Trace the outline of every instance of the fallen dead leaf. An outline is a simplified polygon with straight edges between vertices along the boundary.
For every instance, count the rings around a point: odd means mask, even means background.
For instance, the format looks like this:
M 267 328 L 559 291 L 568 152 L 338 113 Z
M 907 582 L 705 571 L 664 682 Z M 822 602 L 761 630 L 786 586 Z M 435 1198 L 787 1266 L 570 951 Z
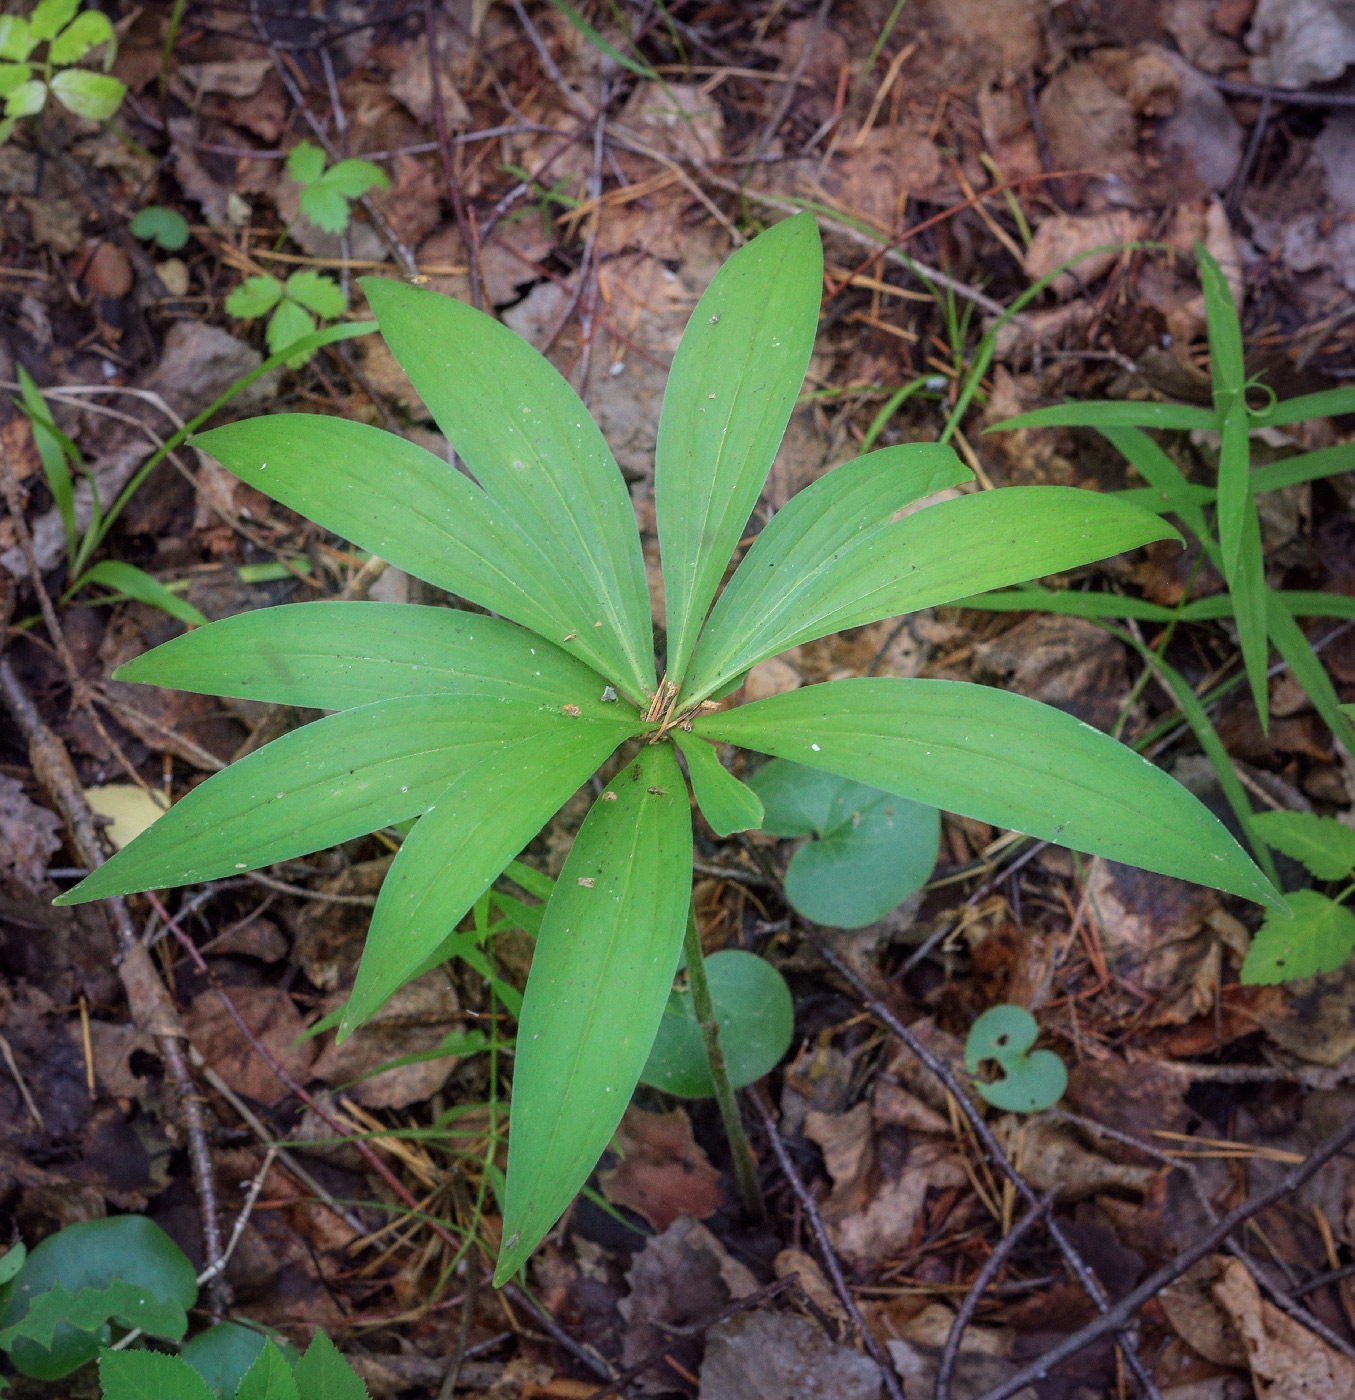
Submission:
M 433 98 L 427 35 L 421 35 L 409 49 L 406 60 L 390 81 L 389 90 L 421 124 L 429 123 L 433 117 Z M 452 45 L 439 45 L 440 94 L 447 122 L 452 130 L 466 129 L 470 121 L 470 113 L 460 93 L 459 72 Z
M 1301 89 L 1339 77 L 1346 67 L 1355 60 L 1355 16 L 1342 0 L 1261 0 L 1255 10 L 1246 45 L 1256 56 L 1251 61 L 1251 76 L 1255 83 L 1287 89 Z
M 864 1354 L 828 1339 L 819 1327 L 797 1316 L 760 1309 L 731 1317 L 710 1330 L 700 1373 L 699 1400 L 817 1400 L 830 1395 L 836 1400 L 879 1400 L 883 1383 L 879 1366 Z
M 699 86 L 644 81 L 636 85 L 621 113 L 621 124 L 638 135 L 650 146 L 680 160 L 705 161 L 717 158 L 724 153 L 724 123 L 722 111 L 714 98 L 703 93 Z
M 1038 104 L 1054 164 L 1060 170 L 1122 175 L 1133 165 L 1137 136 L 1133 105 L 1113 87 L 1097 63 L 1083 59 L 1070 65 L 1052 78 L 1040 96 Z
M 893 230 L 904 205 L 909 196 L 926 199 L 936 194 L 944 173 L 941 156 L 935 144 L 925 136 L 900 125 L 873 129 L 859 144 L 850 141 L 820 177 L 823 188 L 846 209 L 886 230 Z
M 1185 1274 L 1158 1294 L 1158 1301 L 1176 1333 L 1201 1357 L 1216 1364 L 1237 1367 L 1247 1366 L 1247 1350 L 1228 1312 L 1214 1294 L 1215 1287 L 1224 1277 L 1229 1261 L 1226 1256 L 1214 1255 L 1201 1261 Z
M 1351 1400 L 1355 1395 L 1355 1364 L 1261 1297 L 1257 1284 L 1240 1259 L 1228 1259 L 1212 1294 L 1226 1311 L 1243 1342 L 1259 1400 Z
M 1081 1145 L 1072 1131 L 1039 1115 L 1023 1120 L 1010 1115 L 998 1121 L 994 1130 L 1021 1168 L 1028 1181 L 1040 1192 L 1057 1188 L 1063 1201 L 1083 1199 L 1107 1191 L 1126 1191 L 1142 1196 L 1149 1191 L 1158 1175 L 1158 1169 L 1114 1162 Z
M 951 1130 L 948 1120 L 908 1091 L 884 1078 L 877 1079 L 872 1101 L 872 1115 L 876 1124 L 890 1124 L 907 1128 L 914 1131 L 946 1136 Z
M 191 1040 L 206 1062 L 235 1092 L 261 1103 L 272 1105 L 290 1092 L 254 1048 L 213 990 L 197 995 L 183 1018 Z M 241 1018 L 256 1038 L 294 1079 L 304 1079 L 316 1054 L 316 1043 L 310 1040 L 293 1045 L 306 1027 L 290 997 L 278 987 L 231 987 L 227 993 Z
M 45 882 L 45 873 L 51 857 L 61 846 L 61 821 L 54 813 L 34 802 L 25 794 L 22 784 L 16 779 L 0 775 L 0 876 L 11 877 L 27 890 L 37 894 Z
M 742 702 L 747 703 L 795 690 L 803 683 L 798 671 L 787 661 L 778 656 L 753 666 L 747 675 L 742 690 Z
M 649 1113 L 633 1105 L 628 1108 L 614 1138 L 622 1159 L 619 1165 L 598 1175 L 603 1194 L 612 1204 L 636 1210 L 658 1230 L 666 1230 L 683 1212 L 701 1220 L 710 1216 L 723 1202 L 719 1175 L 693 1137 L 691 1123 L 685 1110 L 679 1107 L 668 1113 Z
M 1198 71 L 1177 55 L 1167 52 L 1166 56 L 1180 79 L 1180 96 L 1175 113 L 1156 133 L 1156 141 L 1165 152 L 1181 152 L 1187 155 L 1202 183 L 1208 190 L 1223 191 L 1229 186 L 1242 154 L 1244 132 L 1221 93 Z
M 834 1291 L 829 1284 L 816 1260 L 810 1255 L 799 1249 L 782 1249 L 773 1260 L 773 1272 L 778 1279 L 795 1273 L 800 1287 L 811 1302 L 823 1313 L 836 1321 L 845 1323 L 847 1315 Z
M 1127 210 L 1115 210 L 1108 213 L 1088 216 L 1052 215 L 1039 225 L 1025 254 L 1024 271 L 1033 281 L 1045 277 L 1066 262 L 1094 249 L 1130 243 L 1142 236 L 1147 224 L 1141 217 Z M 1120 254 L 1112 250 L 1085 257 L 1071 271 L 1060 274 L 1051 284 L 1055 294 L 1061 298 L 1071 296 L 1084 286 L 1094 283 L 1114 265 Z
M 268 57 L 253 59 L 239 59 L 193 64 L 178 63 L 174 72 L 186 83 L 200 94 L 218 94 L 238 98 L 250 97 L 258 92 L 266 74 L 272 69 L 273 61 Z
M 107 818 L 106 835 L 115 848 L 120 850 L 152 825 L 166 810 L 146 788 L 129 783 L 86 789 L 84 795 L 93 813 L 98 817 Z
M 97 298 L 115 299 L 125 296 L 133 286 L 132 270 L 126 254 L 117 244 L 104 240 L 95 243 L 89 250 L 88 256 L 77 259 L 77 274 L 90 294 Z
M 266 917 L 255 916 L 231 927 L 212 941 L 211 952 L 218 954 L 235 954 L 255 958 L 266 963 L 274 963 L 286 957 L 289 946 L 288 941 L 274 922 Z

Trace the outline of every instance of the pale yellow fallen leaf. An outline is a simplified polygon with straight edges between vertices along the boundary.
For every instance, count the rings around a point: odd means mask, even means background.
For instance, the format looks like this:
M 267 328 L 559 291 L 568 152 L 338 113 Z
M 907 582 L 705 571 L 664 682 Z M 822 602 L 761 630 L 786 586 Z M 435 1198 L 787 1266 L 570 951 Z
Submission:
M 111 823 L 105 830 L 114 847 L 120 850 L 144 831 L 163 814 L 164 809 L 154 795 L 139 786 L 128 784 L 112 784 L 85 790 L 85 797 L 96 816 L 109 818 Z

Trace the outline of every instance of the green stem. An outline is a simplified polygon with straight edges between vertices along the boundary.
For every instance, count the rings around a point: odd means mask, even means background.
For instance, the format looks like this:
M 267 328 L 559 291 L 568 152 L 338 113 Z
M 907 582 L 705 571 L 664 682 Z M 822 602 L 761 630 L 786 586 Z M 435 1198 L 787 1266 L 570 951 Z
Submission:
M 748 1140 L 720 1041 L 718 1023 L 706 975 L 694 907 L 690 910 L 684 944 L 688 977 L 696 1020 L 700 1029 L 717 1102 L 732 1154 L 735 1178 L 746 1215 L 758 1223 L 766 1219 L 766 1210 L 754 1157 Z

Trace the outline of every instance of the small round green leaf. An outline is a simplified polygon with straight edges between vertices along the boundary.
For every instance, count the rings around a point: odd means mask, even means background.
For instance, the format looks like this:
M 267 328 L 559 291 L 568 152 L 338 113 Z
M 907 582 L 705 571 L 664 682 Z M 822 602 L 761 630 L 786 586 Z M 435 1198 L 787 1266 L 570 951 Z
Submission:
M 144 241 L 153 241 L 161 248 L 167 251 L 176 251 L 183 248 L 188 241 L 189 227 L 183 216 L 176 211 L 160 206 L 153 205 L 142 209 L 131 219 L 130 232 L 136 237 Z
M 1003 1071 L 1003 1077 L 993 1082 L 976 1081 L 975 1086 L 982 1097 L 996 1107 L 1013 1112 L 1036 1112 L 1051 1106 L 1061 1098 L 1067 1087 L 1067 1071 L 1061 1059 L 1050 1050 L 1030 1051 L 1039 1033 L 1038 1023 L 1028 1011 L 1015 1005 L 1004 1004 L 988 1009 L 974 1024 L 966 1041 L 965 1066 L 974 1075 L 984 1061 L 995 1061 Z
M 42 110 L 47 98 L 47 85 L 39 80 L 33 79 L 20 83 L 10 91 L 5 101 L 4 113 L 7 118 L 19 118 L 32 115 Z
M 270 354 L 277 354 L 284 351 L 295 342 L 314 331 L 315 323 L 310 314 L 290 298 L 283 297 L 269 322 L 266 334 L 266 340 Z M 309 359 L 309 354 L 303 353 L 298 356 L 292 356 L 287 362 L 290 368 L 298 368 Z
M 705 966 L 731 1081 L 736 1088 L 752 1083 L 773 1069 L 789 1048 L 793 1032 L 793 1008 L 789 990 L 781 974 L 761 957 L 739 950 L 725 950 L 705 958 Z M 672 993 L 641 1080 L 645 1083 L 679 1097 L 712 1097 L 714 1092 L 701 1034 L 694 1014 L 690 989 Z
M 290 151 L 286 162 L 288 174 L 301 185 L 309 185 L 319 179 L 324 170 L 326 158 L 324 150 L 309 141 L 302 141 Z
M 316 226 L 330 233 L 340 234 L 349 222 L 349 200 L 342 192 L 324 180 L 303 188 L 299 201 L 301 212 Z
M 20 61 L 27 59 L 39 41 L 32 33 L 28 20 L 16 15 L 1 15 L 0 20 L 0 59 Z
M 7 98 L 20 86 L 30 80 L 32 75 L 31 65 L 24 63 L 0 62 L 0 97 Z
M 211 1390 L 222 1396 L 234 1396 L 244 1376 L 250 1369 L 270 1339 L 279 1345 L 293 1367 L 300 1358 L 292 1346 L 277 1334 L 261 1328 L 226 1321 L 210 1328 L 189 1341 L 181 1348 L 180 1355 L 202 1378 Z
M 775 759 L 759 768 L 746 782 L 765 806 L 763 829 L 780 836 L 813 836 L 793 855 L 785 876 L 785 895 L 795 909 L 816 923 L 840 927 L 861 927 L 881 919 L 927 881 L 935 862 L 940 832 L 939 814 L 934 808 L 785 759 Z
M 116 113 L 126 93 L 126 86 L 116 78 L 85 69 L 69 68 L 57 73 L 51 82 L 52 91 L 63 106 L 76 115 L 98 121 L 105 121 Z
M 322 176 L 323 183 L 351 199 L 357 198 L 374 188 L 386 189 L 390 183 L 381 168 L 373 162 L 358 158 L 352 158 L 338 162 Z
M 228 295 L 225 302 L 225 310 L 230 316 L 240 319 L 251 319 L 265 314 L 275 306 L 283 295 L 283 286 L 279 280 L 269 275 L 249 277 Z

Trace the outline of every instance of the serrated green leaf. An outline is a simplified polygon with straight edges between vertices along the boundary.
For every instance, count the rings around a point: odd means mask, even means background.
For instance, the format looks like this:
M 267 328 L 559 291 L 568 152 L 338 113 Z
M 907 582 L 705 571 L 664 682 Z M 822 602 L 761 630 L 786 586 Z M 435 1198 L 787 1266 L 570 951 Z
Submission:
M 1231 891 L 1264 904 L 1280 898 L 1219 821 L 1187 790 L 1131 750 L 1068 715 L 1021 696 L 977 685 L 933 680 L 863 679 L 818 684 L 693 721 L 695 733 L 817 767 L 937 807 L 1094 854 Z
M 785 875 L 785 895 L 794 908 L 816 923 L 843 928 L 862 927 L 881 919 L 926 882 L 935 863 L 941 831 L 938 811 L 884 790 L 784 759 L 774 759 L 750 776 L 750 784 L 766 808 L 763 829 L 776 836 L 813 836 L 794 853 Z
M 103 1400 L 216 1400 L 216 1396 L 196 1370 L 181 1357 L 147 1350 L 130 1350 L 114 1351 L 105 1349 L 99 1355 L 99 1376 Z
M 1302 890 L 1286 895 L 1290 911 L 1269 910 L 1248 951 L 1239 978 L 1244 985 L 1267 985 L 1334 971 L 1348 959 L 1355 946 L 1355 915 L 1344 905 L 1312 890 Z
M 554 642 L 577 633 L 568 647 L 637 699 L 656 690 L 648 588 L 634 511 L 624 480 L 598 428 L 564 378 L 534 349 L 495 320 L 448 296 L 370 277 L 362 283 L 390 347 L 448 439 L 498 509 L 513 520 L 566 587 L 559 604 L 571 613 L 571 625 Z
M 116 37 L 111 21 L 101 11 L 90 9 L 78 14 L 51 43 L 48 56 L 55 65 L 63 66 L 75 63 L 97 46 L 107 43 L 115 49 Z
M 65 1328 L 93 1336 L 112 1318 L 129 1327 L 139 1327 L 148 1334 L 178 1339 L 187 1330 L 187 1318 L 183 1305 L 175 1299 L 158 1299 L 150 1288 L 118 1279 L 104 1288 L 84 1288 L 72 1293 L 58 1284 L 32 1297 L 28 1310 L 18 1321 L 0 1329 L 0 1350 L 15 1351 L 17 1339 L 32 1341 L 44 1350 L 54 1349 L 54 1336 Z M 18 1298 L 27 1291 L 28 1284 L 21 1278 L 14 1296 Z M 23 1352 L 15 1359 L 23 1369 Z
M 242 1379 L 235 1400 L 300 1400 L 298 1385 L 287 1359 L 281 1350 L 270 1340 L 265 1345 L 258 1357 Z
M 609 785 L 581 827 L 546 910 L 519 1018 L 511 1112 L 503 1243 L 494 1279 L 501 1284 L 519 1269 L 583 1185 L 618 1125 L 653 1044 L 678 961 L 690 903 L 691 831 L 686 790 L 670 744 L 646 745 Z
M 342 289 L 335 279 L 309 269 L 292 273 L 285 285 L 285 295 L 325 319 L 335 319 L 343 315 L 347 308 Z
M 60 903 L 78 903 L 115 894 L 198 882 L 295 858 L 423 813 L 466 771 L 519 738 L 602 724 L 527 701 L 477 696 L 434 695 L 382 701 L 333 715 L 281 737 L 194 788 L 153 825 L 73 889 L 60 896 Z M 616 724 L 617 743 L 631 728 Z
M 340 234 L 347 227 L 350 217 L 349 202 L 342 192 L 323 181 L 302 188 L 299 200 L 300 212 L 315 226 L 333 234 Z
M 77 116 L 97 121 L 106 121 L 117 112 L 126 93 L 126 87 L 121 81 L 109 75 L 78 68 L 65 68 L 51 79 L 51 90 L 61 104 Z
M 277 354 L 284 351 L 294 343 L 315 330 L 315 320 L 304 308 L 285 295 L 279 302 L 268 323 L 265 339 L 270 353 Z M 309 357 L 306 353 L 288 359 L 289 368 L 299 368 Z
M 1061 404 L 1018 415 L 987 428 L 986 432 L 1007 431 L 1030 428 L 1069 426 L 1091 427 L 1098 429 L 1129 427 L 1182 430 L 1220 430 L 1219 416 L 1211 410 L 1188 405 L 1142 401 L 1092 401 Z
M 271 275 L 250 276 L 227 296 L 224 305 L 227 314 L 238 319 L 251 319 L 265 314 L 275 306 L 283 295 L 283 284 Z
M 79 0 L 39 0 L 32 13 L 29 21 L 30 31 L 33 38 L 39 41 L 53 39 L 71 20 L 79 7 Z
M 302 1359 L 297 1363 L 293 1372 L 299 1393 L 299 1400 L 368 1400 L 367 1386 L 347 1363 L 335 1345 L 323 1331 L 317 1331 Z
M 339 1034 L 340 1040 L 373 1014 L 401 986 L 415 976 L 498 875 L 623 740 L 643 728 L 638 721 L 630 725 L 575 719 L 551 733 L 535 732 L 499 748 L 443 791 L 405 839 L 385 880 L 374 911 L 358 975 Z
M 661 412 L 655 459 L 655 499 L 665 585 L 669 676 L 677 684 L 685 675 L 703 620 L 763 486 L 797 398 L 813 347 L 822 288 L 822 252 L 815 218 L 807 212 L 781 222 L 752 241 L 723 264 L 692 313 L 672 365 Z
M 319 601 L 242 612 L 173 639 L 125 664 L 115 672 L 115 679 L 306 708 L 340 710 L 402 696 L 445 694 L 506 695 L 553 705 L 576 704 L 585 717 L 607 720 L 634 717 L 635 711 L 623 701 L 603 702 L 605 683 L 591 668 L 514 623 L 454 609 L 391 603 Z
M 925 608 L 983 591 L 1070 569 L 1176 533 L 1158 517 L 1110 497 L 1066 487 L 1020 487 L 969 495 L 935 505 L 875 531 L 863 531 L 858 541 L 813 557 L 796 552 L 781 566 L 782 584 L 774 598 L 763 600 L 752 616 L 718 603 L 691 663 L 685 703 L 694 703 L 755 664 L 794 646 L 838 631 Z
M 1355 831 L 1333 818 L 1302 812 L 1272 811 L 1256 815 L 1253 820 L 1257 830 L 1269 845 L 1301 863 L 1318 879 L 1332 881 L 1345 878 L 1355 866 Z
M 705 741 L 679 730 L 673 734 L 688 764 L 688 771 L 694 795 L 707 822 L 718 836 L 728 836 L 741 831 L 759 828 L 762 824 L 763 806 L 756 794 L 723 766 L 714 747 Z
M 847 549 L 856 549 L 889 525 L 890 517 L 898 510 L 933 493 L 971 479 L 972 473 L 960 463 L 952 448 L 937 444 L 909 444 L 878 450 L 837 467 L 794 496 L 758 536 L 725 589 L 705 627 L 680 706 L 703 689 L 711 659 L 730 649 L 747 629 L 747 619 L 761 617 L 784 603 L 787 592 L 803 579 L 807 563 L 832 560 Z
M 1296 621 L 1290 607 L 1301 609 L 1303 604 L 1295 601 L 1292 595 L 1266 593 L 1266 619 L 1271 640 L 1340 744 L 1351 754 L 1355 754 L 1355 730 L 1342 708 L 1335 688 L 1322 663 Z
M 101 561 L 84 574 L 85 581 L 104 584 L 138 601 L 149 604 L 194 627 L 206 626 L 208 620 L 199 610 L 139 568 L 119 561 Z
M 323 175 L 326 160 L 326 155 L 323 149 L 313 143 L 303 140 L 291 149 L 286 160 L 287 171 L 292 179 L 303 185 L 311 185 Z
M 775 1068 L 789 1048 L 794 1030 L 793 1002 L 784 978 L 767 960 L 736 949 L 717 952 L 705 959 L 706 974 L 731 1084 L 737 1089 L 756 1081 Z M 670 996 L 653 1046 L 640 1081 L 679 1097 L 704 1098 L 715 1095 L 705 1048 L 688 987 Z
M 133 236 L 144 241 L 154 240 L 159 247 L 167 251 L 177 251 L 186 245 L 189 235 L 189 227 L 183 216 L 174 210 L 160 206 L 147 206 L 138 212 L 131 221 L 129 229 Z
M 241 1381 L 269 1339 L 268 1332 L 256 1326 L 248 1326 L 234 1322 L 224 1322 L 214 1325 L 182 1345 L 180 1355 L 202 1378 L 213 1393 L 225 1397 L 234 1397 Z
M 248 484 L 403 570 L 524 625 L 606 675 L 613 651 L 600 643 L 601 630 L 580 622 L 590 605 L 578 586 L 578 572 L 564 574 L 507 512 L 449 464 L 407 440 L 369 426 L 328 416 L 280 414 L 231 424 L 190 439 Z
M 45 104 L 47 96 L 47 85 L 39 80 L 33 79 L 19 84 L 12 89 L 5 100 L 4 112 L 7 118 L 20 118 L 40 112 Z
M 372 189 L 385 189 L 389 187 L 389 181 L 381 167 L 371 161 L 359 158 L 350 158 L 340 161 L 324 173 L 321 179 L 322 183 L 350 199 L 357 199 Z

